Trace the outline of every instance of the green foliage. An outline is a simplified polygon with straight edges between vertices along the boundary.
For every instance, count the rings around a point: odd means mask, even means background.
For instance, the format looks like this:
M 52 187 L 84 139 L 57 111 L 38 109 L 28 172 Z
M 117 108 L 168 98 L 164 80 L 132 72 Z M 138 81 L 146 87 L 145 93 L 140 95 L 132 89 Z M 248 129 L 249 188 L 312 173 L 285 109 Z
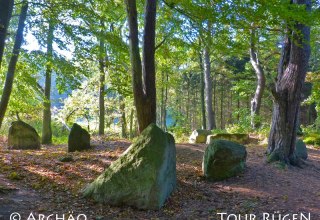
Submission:
M 319 129 L 313 126 L 306 126 L 308 127 L 303 127 L 303 133 L 304 133 L 303 137 L 303 141 L 307 144 L 314 145 L 316 147 L 320 147 L 320 134 Z

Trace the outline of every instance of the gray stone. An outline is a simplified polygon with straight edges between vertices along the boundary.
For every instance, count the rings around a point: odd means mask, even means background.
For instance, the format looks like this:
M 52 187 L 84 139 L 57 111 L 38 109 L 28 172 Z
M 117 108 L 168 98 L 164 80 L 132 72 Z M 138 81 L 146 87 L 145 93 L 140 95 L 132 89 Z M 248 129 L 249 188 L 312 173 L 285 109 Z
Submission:
M 148 209 L 155 210 L 161 208 L 171 193 L 176 187 L 176 155 L 175 144 L 173 136 L 163 131 L 153 123 L 143 131 L 136 141 L 93 182 L 86 187 L 83 192 L 83 196 L 92 198 L 96 201 L 112 205 L 126 205 L 135 207 L 139 209 Z
M 308 158 L 308 154 L 306 145 L 302 140 L 298 139 L 296 143 L 295 154 L 300 158 L 306 160 Z
M 74 123 L 71 129 L 68 139 L 68 152 L 81 151 L 90 149 L 90 134 L 78 124 Z
M 19 149 L 24 150 L 33 149 L 37 150 L 41 148 L 40 139 L 39 135 L 38 134 L 34 128 L 28 124 L 22 121 L 16 121 L 11 123 L 11 125 L 9 129 L 8 140 L 8 144 L 10 148 L 15 149 Z
M 226 179 L 230 177 L 235 176 L 244 171 L 247 154 L 246 149 L 243 145 L 229 141 L 225 140 L 213 140 L 211 144 L 207 146 L 204 154 L 202 168 L 204 176 L 209 180 L 217 181 Z
M 209 130 L 208 130 L 196 129 L 198 130 L 194 130 L 189 138 L 189 143 L 195 144 L 196 143 L 205 143 L 208 135 L 212 134 L 213 133 Z
M 75 160 L 73 158 L 72 155 L 65 155 L 67 156 L 60 157 L 59 160 L 61 162 L 71 162 Z
M 220 139 L 227 140 L 243 144 L 245 144 L 249 142 L 249 135 L 247 134 L 236 133 L 232 134 L 226 133 L 221 133 L 217 134 L 209 135 L 207 137 L 206 144 L 210 144 L 215 140 Z

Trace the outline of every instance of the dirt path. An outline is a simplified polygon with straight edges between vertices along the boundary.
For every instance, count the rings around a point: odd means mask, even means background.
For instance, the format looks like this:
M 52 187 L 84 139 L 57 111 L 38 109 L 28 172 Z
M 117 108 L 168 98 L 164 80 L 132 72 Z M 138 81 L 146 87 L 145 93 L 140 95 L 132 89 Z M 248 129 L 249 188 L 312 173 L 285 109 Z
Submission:
M 220 219 L 217 212 L 223 212 L 246 215 L 252 212 L 258 216 L 264 212 L 275 213 L 311 213 L 312 220 L 320 219 L 320 150 L 309 149 L 308 167 L 303 169 L 295 168 L 285 169 L 275 165 L 265 163 L 264 147 L 252 144 L 247 146 L 248 155 L 246 172 L 237 177 L 231 178 L 225 181 L 217 182 L 206 182 L 201 175 L 201 163 L 205 145 L 177 144 L 177 167 L 178 187 L 176 191 L 170 198 L 163 209 L 156 211 L 141 211 L 126 207 L 113 207 L 99 204 L 80 198 L 80 190 L 100 173 L 128 147 L 130 143 L 123 141 L 109 141 L 107 142 L 97 142 L 95 149 L 82 153 L 73 153 L 74 162 L 65 163 L 59 162 L 60 157 L 66 155 L 66 146 L 48 146 L 39 151 L 7 151 L 4 146 L 0 147 L 0 186 L 6 186 L 9 190 L 0 191 L 0 220 L 9 219 L 8 215 L 15 211 L 20 213 L 25 219 L 32 211 L 35 215 L 42 214 L 63 214 L 76 216 L 83 213 L 90 219 L 108 219 L 113 218 L 126 219 L 138 218 L 142 219 L 159 218 L 166 219 L 170 218 L 189 219 Z M 17 172 L 18 180 L 9 180 L 8 178 L 13 172 Z

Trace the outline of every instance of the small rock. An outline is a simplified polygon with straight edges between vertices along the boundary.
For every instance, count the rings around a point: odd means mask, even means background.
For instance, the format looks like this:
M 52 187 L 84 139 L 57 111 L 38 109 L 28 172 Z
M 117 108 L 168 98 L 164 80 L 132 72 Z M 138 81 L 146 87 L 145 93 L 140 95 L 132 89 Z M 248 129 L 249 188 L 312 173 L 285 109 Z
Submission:
M 189 138 L 189 143 L 195 144 L 196 143 L 205 143 L 207 139 L 207 136 L 213 133 L 210 132 L 212 131 L 207 130 L 197 129 L 198 130 L 194 130 Z
M 73 157 L 71 155 L 67 155 L 67 156 L 60 157 L 59 160 L 61 162 L 70 162 L 74 161 Z

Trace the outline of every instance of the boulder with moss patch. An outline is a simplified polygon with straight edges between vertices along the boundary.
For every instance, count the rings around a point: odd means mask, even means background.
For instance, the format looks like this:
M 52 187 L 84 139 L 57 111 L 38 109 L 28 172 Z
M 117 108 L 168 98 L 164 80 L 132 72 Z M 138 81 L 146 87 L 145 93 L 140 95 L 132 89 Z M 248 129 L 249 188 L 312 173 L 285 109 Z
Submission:
M 39 135 L 38 134 L 34 128 L 28 124 L 22 121 L 16 121 L 11 123 L 11 125 L 9 129 L 8 140 L 8 144 L 10 148 L 14 149 L 18 149 L 25 150 L 32 149 L 37 150 L 41 148 L 40 139 Z
M 217 133 L 219 134 L 215 134 L 209 135 L 207 137 L 206 144 L 210 144 L 215 140 L 220 139 L 227 140 L 243 144 L 245 144 L 249 142 L 249 135 L 247 134 L 236 133 L 232 134 L 226 133 Z
M 68 139 L 68 152 L 82 151 L 90 149 L 90 134 L 78 124 L 74 123 L 71 129 Z
M 295 154 L 300 158 L 306 160 L 308 158 L 308 154 L 306 145 L 302 140 L 298 139 L 296 143 Z
M 86 197 L 93 198 L 95 201 L 112 205 L 126 205 L 135 207 L 139 209 L 149 209 L 153 210 L 161 208 L 171 193 L 176 187 L 176 155 L 175 144 L 173 136 L 163 131 L 153 123 L 144 130 L 135 142 L 94 181 L 84 189 L 83 194 Z
M 195 144 L 198 143 L 205 143 L 207 139 L 207 136 L 213 133 L 209 130 L 197 129 L 198 130 L 194 130 L 189 138 L 189 143 Z
M 211 144 L 207 147 L 204 154 L 202 168 L 204 176 L 209 180 L 216 181 L 223 180 L 230 177 L 235 176 L 244 171 L 245 167 L 246 159 L 247 155 L 246 148 L 242 145 L 230 141 L 224 140 L 213 140 Z

